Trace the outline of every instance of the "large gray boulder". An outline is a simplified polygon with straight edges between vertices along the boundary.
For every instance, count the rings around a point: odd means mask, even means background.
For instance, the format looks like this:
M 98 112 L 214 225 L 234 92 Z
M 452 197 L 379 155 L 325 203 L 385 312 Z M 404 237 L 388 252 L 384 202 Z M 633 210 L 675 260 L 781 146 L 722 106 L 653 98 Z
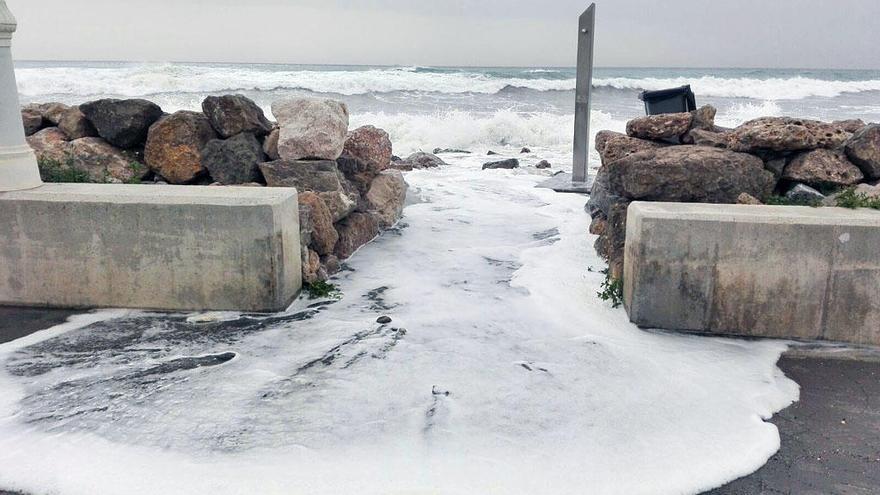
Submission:
M 793 158 L 784 169 L 782 178 L 794 182 L 800 182 L 814 187 L 833 186 L 847 186 L 857 184 L 863 180 L 864 176 L 860 169 L 848 160 L 844 152 L 839 150 L 818 149 L 800 154 Z
M 643 139 L 654 140 L 675 139 L 679 138 L 690 130 L 694 120 L 694 115 L 690 113 L 672 113 L 670 114 L 664 114 L 647 116 L 634 119 L 627 123 L 626 131 L 629 136 Z
M 98 135 L 96 130 L 90 121 L 85 116 L 82 112 L 79 107 L 74 106 L 64 112 L 58 124 L 58 128 L 67 135 L 69 139 L 74 140 L 89 137 L 95 137 Z
M 349 190 L 345 185 L 347 181 L 338 169 L 335 161 L 329 160 L 312 161 L 300 160 L 279 160 L 260 164 L 260 169 L 269 187 L 295 187 L 300 192 L 311 191 L 316 193 L 326 204 L 330 211 L 335 223 L 346 217 L 357 208 L 359 197 L 356 191 Z
M 87 173 L 92 182 L 129 183 L 141 180 L 147 170 L 145 166 L 99 137 L 85 137 L 70 142 L 70 152 L 72 159 L 71 167 Z
M 762 160 L 755 156 L 716 148 L 688 145 L 667 147 L 630 155 L 615 162 L 608 172 L 610 189 L 613 193 L 631 200 L 721 203 L 735 204 L 739 195 L 744 192 L 764 201 L 775 185 L 774 175 L 764 169 Z
M 125 100 L 113 99 L 104 99 L 86 103 L 78 107 L 95 128 L 99 136 L 115 146 L 125 149 L 137 148 L 146 141 L 150 126 L 163 116 L 163 110 L 157 105 L 144 99 L 129 99 Z
M 278 155 L 283 160 L 320 159 L 327 160 L 336 160 L 342 153 L 348 132 L 349 114 L 346 104 L 330 99 L 296 98 L 273 102 L 272 111 L 280 127 L 278 142 Z
M 870 179 L 880 179 L 880 124 L 872 124 L 858 130 L 847 143 L 845 149 L 847 155 L 852 162 L 859 167 L 866 177 Z
M 258 182 L 263 178 L 258 165 L 266 160 L 260 141 L 250 132 L 243 132 L 225 140 L 215 139 L 208 142 L 202 151 L 202 162 L 213 179 L 223 184 L 230 185 Z
M 839 147 L 849 139 L 851 135 L 844 127 L 812 120 L 783 117 L 764 117 L 744 123 L 730 134 L 730 150 L 752 153 L 806 151 L 821 148 L 833 149 Z
M 664 144 L 653 141 L 637 138 L 611 131 L 602 131 L 596 135 L 596 148 L 599 153 L 602 165 L 606 166 L 626 156 L 639 152 L 657 149 L 664 146 Z
M 250 133 L 256 136 L 263 136 L 268 134 L 273 130 L 273 125 L 266 117 L 262 109 L 253 101 L 242 95 L 226 95 L 222 96 L 210 96 L 205 99 L 202 104 L 203 111 L 208 118 L 212 126 L 220 137 L 226 139 L 244 132 Z
M 186 111 L 180 111 L 162 119 L 150 128 L 144 151 L 144 155 L 147 165 L 155 172 L 173 184 L 181 184 L 190 182 L 202 175 L 206 170 L 201 152 L 207 143 L 217 137 L 207 118 L 201 113 Z
M 369 210 L 376 213 L 379 221 L 380 227 L 387 228 L 395 224 L 400 218 L 402 214 L 408 187 L 401 172 L 397 170 L 384 170 L 374 178 L 365 197 Z

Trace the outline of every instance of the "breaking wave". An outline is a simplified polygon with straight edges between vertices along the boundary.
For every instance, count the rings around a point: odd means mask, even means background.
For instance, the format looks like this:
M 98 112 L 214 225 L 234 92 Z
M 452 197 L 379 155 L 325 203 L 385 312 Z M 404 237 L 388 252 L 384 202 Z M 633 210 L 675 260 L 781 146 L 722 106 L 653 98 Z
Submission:
M 437 114 L 367 113 L 352 116 L 352 125 L 373 124 L 386 130 L 392 138 L 395 153 L 406 154 L 419 150 L 430 151 L 436 147 L 459 149 L 482 153 L 489 149 L 501 152 L 505 149 L 517 150 L 522 147 L 567 151 L 571 149 L 573 138 L 573 115 L 562 115 L 542 112 L 525 114 L 507 110 L 490 113 L 474 113 L 456 110 Z M 625 122 L 615 121 L 609 114 L 599 111 L 592 111 L 592 124 L 595 129 L 623 130 Z
M 163 63 L 159 64 L 101 64 L 90 66 L 86 64 L 40 67 L 25 66 L 17 69 L 19 91 L 26 96 L 53 95 L 74 95 L 85 97 L 100 95 L 145 96 L 169 93 L 211 93 L 237 91 L 268 91 L 282 89 L 295 89 L 343 95 L 354 95 L 401 92 L 419 92 L 449 94 L 496 94 L 511 88 L 523 88 L 541 92 L 574 90 L 576 81 L 572 69 L 456 69 L 421 67 L 347 68 L 304 67 L 269 65 L 217 65 Z M 699 95 L 714 97 L 738 97 L 762 100 L 793 100 L 811 97 L 835 97 L 845 93 L 880 91 L 880 79 L 852 80 L 824 80 L 801 76 L 768 78 L 724 77 L 706 75 L 689 77 L 596 77 L 593 84 L 598 88 L 625 90 L 652 90 L 690 84 Z

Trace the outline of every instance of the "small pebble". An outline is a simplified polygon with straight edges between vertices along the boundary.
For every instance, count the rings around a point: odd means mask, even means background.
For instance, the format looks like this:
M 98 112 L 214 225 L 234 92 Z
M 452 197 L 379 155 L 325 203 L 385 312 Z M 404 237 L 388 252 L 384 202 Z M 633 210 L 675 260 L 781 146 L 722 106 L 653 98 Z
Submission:
M 392 320 L 390 317 L 386 316 L 382 316 L 377 319 L 377 323 L 383 324 L 387 324 L 393 321 Z

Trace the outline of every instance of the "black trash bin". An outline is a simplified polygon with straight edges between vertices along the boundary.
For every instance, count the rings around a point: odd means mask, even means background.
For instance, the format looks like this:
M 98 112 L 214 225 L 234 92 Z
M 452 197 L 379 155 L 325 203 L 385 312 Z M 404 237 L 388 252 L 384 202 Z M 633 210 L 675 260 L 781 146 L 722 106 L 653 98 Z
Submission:
M 656 115 L 660 114 L 688 112 L 696 110 L 696 105 L 695 96 L 689 84 L 681 87 L 654 91 L 645 91 L 640 94 L 640 99 L 645 103 L 646 113 L 649 115 Z

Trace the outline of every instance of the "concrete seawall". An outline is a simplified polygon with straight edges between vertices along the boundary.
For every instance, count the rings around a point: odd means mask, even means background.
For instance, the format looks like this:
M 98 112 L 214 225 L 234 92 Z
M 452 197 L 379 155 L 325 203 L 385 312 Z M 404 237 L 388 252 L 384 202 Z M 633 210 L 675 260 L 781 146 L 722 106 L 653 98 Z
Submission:
M 35 189 L 0 194 L 0 303 L 61 307 L 125 307 L 170 310 L 210 310 L 274 311 L 284 309 L 301 289 L 301 256 L 297 194 L 296 189 L 274 188 L 115 185 L 71 184 L 48 184 Z
M 861 344 L 880 345 L 880 211 L 861 209 L 790 207 L 635 202 L 629 206 L 624 270 L 624 301 L 631 320 L 639 326 L 721 334 L 837 341 Z

